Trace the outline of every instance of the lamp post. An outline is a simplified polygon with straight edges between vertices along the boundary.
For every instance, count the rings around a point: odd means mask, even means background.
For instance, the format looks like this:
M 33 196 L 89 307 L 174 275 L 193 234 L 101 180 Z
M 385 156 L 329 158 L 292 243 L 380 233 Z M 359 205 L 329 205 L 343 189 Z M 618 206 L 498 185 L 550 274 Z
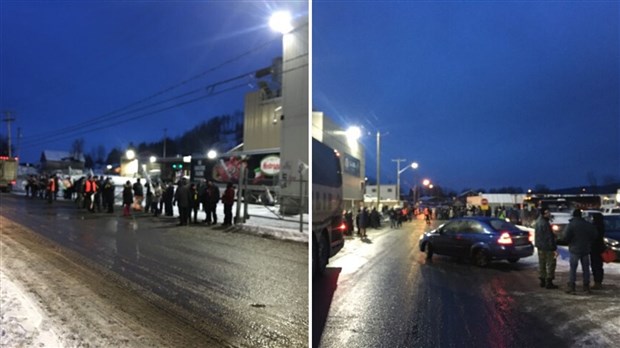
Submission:
M 409 168 L 416 169 L 418 168 L 418 164 L 417 162 L 413 162 L 408 166 L 404 168 L 401 171 L 400 166 L 400 162 L 402 161 L 406 161 L 406 159 L 397 159 L 395 160 L 391 160 L 397 162 L 397 193 L 398 197 L 397 201 L 398 201 L 400 205 L 400 175 Z

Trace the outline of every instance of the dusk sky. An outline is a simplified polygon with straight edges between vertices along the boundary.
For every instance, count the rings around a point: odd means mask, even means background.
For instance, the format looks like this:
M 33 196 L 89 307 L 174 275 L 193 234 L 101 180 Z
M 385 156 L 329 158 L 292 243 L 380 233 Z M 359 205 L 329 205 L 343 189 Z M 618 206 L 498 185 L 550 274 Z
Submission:
M 362 126 L 366 134 L 361 138 L 366 148 L 367 177 L 376 177 L 376 132 L 381 132 L 381 182 L 396 182 L 396 164 L 392 159 L 402 158 L 420 163 L 416 174 L 410 169 L 401 175 L 401 185 L 404 191 L 413 185 L 414 175 L 419 179 L 427 177 L 438 185 L 455 190 L 515 186 L 526 190 L 540 183 L 552 189 L 620 181 L 620 1 L 585 2 L 577 1 L 459 1 L 423 2 L 313 1 L 313 109 L 323 112 L 345 128 L 350 125 Z
M 269 28 L 268 20 L 275 10 L 287 9 L 295 16 L 308 16 L 308 3 L 301 1 L 231 1 L 223 2 L 179 1 L 2 1 L 0 5 L 1 27 L 1 82 L 0 111 L 11 111 L 15 120 L 12 124 L 12 137 L 22 161 L 38 162 L 43 150 L 69 151 L 75 139 L 84 138 L 84 151 L 88 154 L 99 145 L 104 145 L 107 153 L 114 147 L 124 149 L 129 143 L 154 142 L 163 140 L 165 127 L 169 137 L 174 138 L 215 116 L 243 111 L 244 94 L 258 88 L 250 73 L 271 65 L 274 58 L 282 55 L 282 37 Z M 196 90 L 187 96 L 148 108 L 146 106 Z M 245 74 L 232 82 L 210 88 L 212 84 Z M 173 105 L 201 97 L 205 98 L 178 108 Z M 7 136 L 7 124 L 1 122 L 0 135 Z M 167 111 L 152 113 L 157 110 L 171 107 Z M 23 136 L 17 141 L 18 127 Z

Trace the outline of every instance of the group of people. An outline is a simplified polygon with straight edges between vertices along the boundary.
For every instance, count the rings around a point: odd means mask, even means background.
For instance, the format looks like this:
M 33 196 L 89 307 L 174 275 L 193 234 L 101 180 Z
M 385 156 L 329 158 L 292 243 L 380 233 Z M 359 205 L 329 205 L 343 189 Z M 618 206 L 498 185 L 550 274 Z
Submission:
M 568 245 L 570 256 L 569 263 L 570 267 L 569 278 L 566 292 L 570 294 L 576 294 L 576 286 L 577 266 L 581 264 L 583 279 L 583 291 L 589 294 L 591 289 L 598 290 L 602 289 L 602 284 L 604 275 L 602 253 L 606 248 L 604 241 L 604 226 L 602 214 L 594 214 L 592 223 L 585 220 L 580 209 L 575 209 L 572 214 L 572 218 L 564 230 L 562 238 Z M 557 239 L 552 230 L 550 222 L 551 214 L 549 208 L 543 208 L 535 226 L 535 245 L 538 250 L 540 287 L 551 289 L 558 289 L 557 285 L 553 283 L 555 277 L 556 261 L 558 255 L 557 248 Z M 594 279 L 594 285 L 590 287 L 590 268 Z
M 162 214 L 166 216 L 174 216 L 173 207 L 177 205 L 179 212 L 179 225 L 187 225 L 192 221 L 198 223 L 198 212 L 201 208 L 206 214 L 206 218 L 202 222 L 212 226 L 218 223 L 217 206 L 220 201 L 224 204 L 224 215 L 223 226 L 229 226 L 233 224 L 232 209 L 235 199 L 235 188 L 230 182 L 222 195 L 220 189 L 211 180 L 204 183 L 190 183 L 185 179 L 181 179 L 176 188 L 172 182 L 147 182 L 143 185 L 139 177 L 133 184 L 129 180 L 123 185 L 122 198 L 123 216 L 130 216 L 132 212 L 139 212 L 152 213 L 154 217 Z M 64 191 L 64 198 L 68 200 L 74 200 L 79 208 L 94 212 L 102 212 L 113 213 L 115 202 L 115 184 L 110 177 L 91 175 L 81 177 L 73 182 L 70 177 L 62 179 L 57 174 L 43 176 L 37 176 L 31 175 L 26 182 L 26 196 L 33 198 L 38 197 L 47 199 L 50 204 L 56 200 L 61 187 Z
M 134 211 L 141 211 L 150 212 L 156 217 L 163 212 L 165 216 L 173 216 L 173 206 L 177 206 L 179 213 L 179 226 L 186 226 L 191 222 L 198 224 L 198 212 L 201 206 L 207 217 L 201 222 L 211 225 L 217 224 L 218 219 L 216 211 L 220 199 L 224 206 L 224 218 L 222 226 L 232 226 L 232 209 L 235 199 L 235 189 L 232 183 L 228 183 L 224 192 L 220 196 L 220 188 L 210 181 L 203 184 L 191 183 L 183 178 L 178 183 L 176 190 L 171 183 L 162 183 L 154 182 L 151 186 L 148 182 L 143 187 L 139 179 L 133 184 L 128 179 L 123 188 L 123 216 L 129 216 Z M 144 192 L 146 188 L 146 197 L 143 208 Z

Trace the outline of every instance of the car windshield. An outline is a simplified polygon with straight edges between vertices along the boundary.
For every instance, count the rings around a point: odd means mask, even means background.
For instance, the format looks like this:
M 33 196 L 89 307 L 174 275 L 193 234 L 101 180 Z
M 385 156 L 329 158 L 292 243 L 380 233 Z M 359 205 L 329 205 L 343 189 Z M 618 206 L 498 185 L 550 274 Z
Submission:
M 519 230 L 513 224 L 503 220 L 499 219 L 491 219 L 493 220 L 489 220 L 489 224 L 496 230 L 501 231 L 512 231 Z

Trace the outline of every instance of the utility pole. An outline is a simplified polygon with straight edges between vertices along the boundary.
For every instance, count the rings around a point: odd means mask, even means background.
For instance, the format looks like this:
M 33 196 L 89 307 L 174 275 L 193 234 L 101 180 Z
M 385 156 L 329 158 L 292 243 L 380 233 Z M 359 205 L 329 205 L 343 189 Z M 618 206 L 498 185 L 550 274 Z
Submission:
M 16 153 L 16 157 L 19 157 L 20 153 L 19 154 L 21 140 L 22 136 L 21 127 L 18 127 L 17 132 L 17 140 Z
M 400 176 L 401 172 L 400 167 L 400 162 L 403 162 L 407 160 L 405 159 L 392 159 L 392 161 L 397 163 L 397 185 L 396 189 L 397 195 L 397 201 L 400 202 Z
M 380 133 L 378 130 L 376 135 L 377 147 L 377 207 L 377 211 L 380 211 Z
M 8 134 L 8 157 L 12 157 L 11 142 L 11 128 L 10 123 L 16 119 L 12 117 L 11 116 L 11 112 L 9 111 L 4 111 L 5 117 L 2 121 L 7 122 Z
M 167 128 L 162 129 L 164 130 L 164 134 L 163 147 L 163 158 L 166 158 L 166 148 L 167 132 Z

